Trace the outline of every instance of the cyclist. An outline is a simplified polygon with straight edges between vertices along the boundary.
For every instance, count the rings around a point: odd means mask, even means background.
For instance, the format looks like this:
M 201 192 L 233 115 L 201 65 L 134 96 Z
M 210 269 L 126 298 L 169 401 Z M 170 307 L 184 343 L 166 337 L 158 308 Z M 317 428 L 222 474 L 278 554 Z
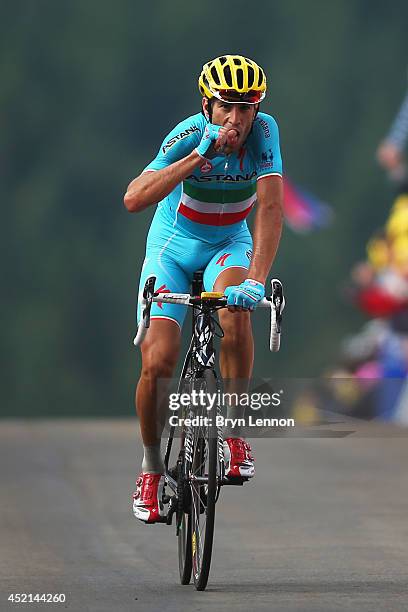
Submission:
M 202 110 L 178 124 L 165 138 L 155 159 L 129 185 L 123 201 L 130 212 L 138 212 L 158 203 L 147 238 L 146 254 L 141 273 L 139 295 L 148 276 L 156 276 L 156 291 L 188 293 L 194 271 L 204 268 L 204 283 L 206 291 L 221 291 L 228 297 L 228 308 L 218 313 L 225 335 L 221 342 L 220 367 L 223 378 L 233 380 L 249 379 L 252 372 L 254 351 L 250 319 L 250 312 L 264 296 L 264 285 L 277 251 L 282 229 L 282 165 L 277 124 L 272 116 L 259 112 L 259 106 L 266 94 L 266 78 L 263 70 L 253 60 L 237 55 L 224 55 L 206 63 L 200 74 L 198 84 L 202 99 Z M 151 324 L 142 348 L 142 368 L 135 399 L 144 447 L 142 467 L 133 498 L 133 510 L 136 517 L 148 523 L 156 522 L 165 512 L 161 501 L 164 482 L 164 467 L 160 446 L 165 410 L 158 397 L 157 379 L 172 377 L 179 353 L 181 330 L 187 307 L 170 304 L 152 304 Z M 226 430 L 224 443 L 226 476 L 254 476 L 254 461 L 250 447 L 237 430 Z M 253 242 L 245 220 L 256 202 Z M 240 406 L 227 406 L 227 417 L 242 416 Z

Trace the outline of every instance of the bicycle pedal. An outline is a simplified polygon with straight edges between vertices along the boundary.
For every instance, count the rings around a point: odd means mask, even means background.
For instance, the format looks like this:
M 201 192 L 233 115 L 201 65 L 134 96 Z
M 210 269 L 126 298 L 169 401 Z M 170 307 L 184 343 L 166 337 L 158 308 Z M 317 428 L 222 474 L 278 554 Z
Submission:
M 231 477 L 225 476 L 221 484 L 223 485 L 232 486 L 241 486 L 250 479 L 246 477 L 243 477 L 237 476 Z
M 160 523 L 167 523 L 167 516 L 164 516 L 160 517 L 156 520 L 153 522 L 146 521 L 144 520 L 140 520 L 146 525 L 154 525 Z

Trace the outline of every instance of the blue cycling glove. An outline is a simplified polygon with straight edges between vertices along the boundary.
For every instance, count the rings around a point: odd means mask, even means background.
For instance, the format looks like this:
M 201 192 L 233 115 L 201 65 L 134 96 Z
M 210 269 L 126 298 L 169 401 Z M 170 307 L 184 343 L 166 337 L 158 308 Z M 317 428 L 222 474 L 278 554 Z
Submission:
M 205 159 L 212 159 L 217 156 L 221 155 L 221 153 L 214 150 L 214 145 L 218 137 L 221 126 L 217 125 L 209 124 L 206 127 L 201 141 L 196 149 L 199 155 Z
M 253 279 L 247 279 L 239 285 L 226 287 L 224 294 L 228 299 L 226 304 L 229 306 L 240 306 L 245 309 L 254 310 L 259 302 L 265 295 L 265 289 L 263 284 Z

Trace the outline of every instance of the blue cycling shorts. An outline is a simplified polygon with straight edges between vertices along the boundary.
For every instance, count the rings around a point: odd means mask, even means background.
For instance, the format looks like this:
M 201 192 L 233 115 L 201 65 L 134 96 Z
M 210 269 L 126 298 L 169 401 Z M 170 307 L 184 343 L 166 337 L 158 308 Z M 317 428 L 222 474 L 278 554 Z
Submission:
M 185 230 L 173 226 L 162 211 L 158 209 L 153 219 L 147 239 L 146 253 L 140 276 L 137 316 L 139 322 L 141 314 L 140 300 L 147 277 L 156 276 L 155 291 L 177 293 L 190 293 L 193 275 L 196 270 L 204 269 L 204 286 L 206 291 L 212 291 L 219 275 L 228 268 L 236 267 L 248 269 L 250 264 L 252 253 L 252 237 L 245 222 L 240 224 L 231 234 L 219 241 L 214 242 L 194 236 Z M 151 319 L 169 319 L 175 321 L 181 329 L 188 307 L 174 304 L 161 304 L 153 303 L 151 311 Z

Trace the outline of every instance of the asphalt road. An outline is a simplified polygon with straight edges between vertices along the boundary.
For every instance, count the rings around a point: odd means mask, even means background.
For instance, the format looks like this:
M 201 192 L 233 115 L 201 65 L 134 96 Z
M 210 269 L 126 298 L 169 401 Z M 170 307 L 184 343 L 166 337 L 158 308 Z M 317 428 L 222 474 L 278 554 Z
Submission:
M 32 609 L 86 611 L 188 611 L 325 611 L 408 610 L 408 476 L 408 436 L 398 437 L 392 428 L 365 426 L 365 436 L 354 435 L 343 438 L 283 438 L 254 440 L 257 470 L 256 478 L 242 488 L 224 488 L 217 508 L 215 552 L 207 591 L 198 593 L 192 585 L 182 586 L 178 583 L 177 545 L 173 527 L 162 525 L 147 526 L 137 522 L 131 514 L 129 498 L 142 456 L 135 421 L 0 422 L 1 497 L 0 502 L 0 611 L 28 606 Z M 10 593 L 66 593 L 66 604 L 12 604 L 6 601 Z

